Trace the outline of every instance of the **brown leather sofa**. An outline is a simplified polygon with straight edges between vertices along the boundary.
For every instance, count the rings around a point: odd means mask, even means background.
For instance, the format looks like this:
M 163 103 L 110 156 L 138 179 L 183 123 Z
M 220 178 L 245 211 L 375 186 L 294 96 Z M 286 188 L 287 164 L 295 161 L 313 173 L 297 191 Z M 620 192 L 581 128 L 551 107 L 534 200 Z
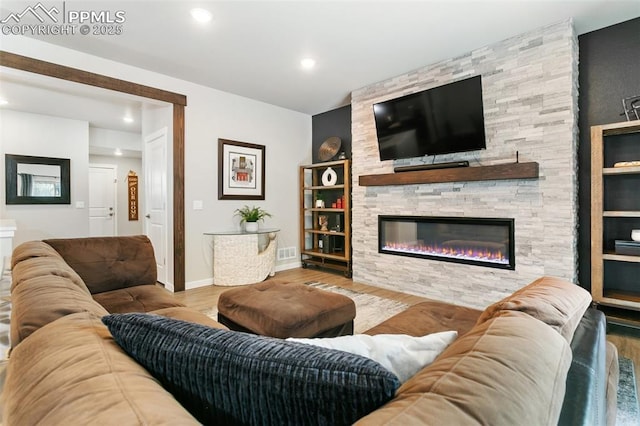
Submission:
M 3 422 L 7 425 L 44 424 L 199 424 L 143 367 L 126 355 L 114 341 L 100 318 L 108 313 L 134 311 L 150 312 L 220 328 L 225 327 L 200 313 L 183 306 L 155 282 L 155 263 L 150 243 L 144 236 L 36 241 L 19 245 L 13 253 L 12 312 L 11 329 L 12 347 L 3 395 Z M 417 335 L 456 328 L 460 336 L 436 360 L 402 385 L 389 403 L 359 420 L 362 425 L 399 424 L 486 424 L 497 425 L 532 424 L 606 424 L 607 402 L 612 406 L 612 391 L 606 393 L 607 378 L 617 384 L 617 362 L 605 362 L 603 318 L 591 314 L 589 293 L 573 284 L 546 276 L 482 311 L 436 302 L 419 304 L 373 328 L 368 333 L 403 333 Z M 577 336 L 594 356 L 589 362 L 579 358 L 589 371 L 575 369 L 571 360 L 581 351 L 575 342 Z M 572 389 L 572 381 L 592 384 L 584 395 Z M 580 412 L 567 414 L 566 405 L 577 405 Z

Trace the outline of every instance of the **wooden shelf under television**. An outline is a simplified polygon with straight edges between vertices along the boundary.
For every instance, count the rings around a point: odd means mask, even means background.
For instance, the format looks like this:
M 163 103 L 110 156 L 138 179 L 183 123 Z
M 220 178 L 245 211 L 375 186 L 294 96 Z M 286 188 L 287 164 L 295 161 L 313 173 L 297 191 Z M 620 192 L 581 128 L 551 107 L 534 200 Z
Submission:
M 359 180 L 359 186 L 376 186 L 422 184 L 449 182 L 472 181 L 500 180 L 513 179 L 537 179 L 539 176 L 539 164 L 536 162 L 528 162 L 524 163 L 514 163 L 495 165 L 467 167 L 412 171 L 385 174 L 369 175 L 360 175 Z

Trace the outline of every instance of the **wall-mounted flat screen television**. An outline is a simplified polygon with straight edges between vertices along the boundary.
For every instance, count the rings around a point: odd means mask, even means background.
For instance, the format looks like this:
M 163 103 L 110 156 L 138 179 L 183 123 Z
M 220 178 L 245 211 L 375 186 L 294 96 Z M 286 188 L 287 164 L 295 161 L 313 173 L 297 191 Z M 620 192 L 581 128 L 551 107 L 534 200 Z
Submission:
M 378 141 L 380 160 L 398 159 L 467 151 L 479 150 L 486 148 L 483 107 L 481 75 L 378 103 L 373 106 Z

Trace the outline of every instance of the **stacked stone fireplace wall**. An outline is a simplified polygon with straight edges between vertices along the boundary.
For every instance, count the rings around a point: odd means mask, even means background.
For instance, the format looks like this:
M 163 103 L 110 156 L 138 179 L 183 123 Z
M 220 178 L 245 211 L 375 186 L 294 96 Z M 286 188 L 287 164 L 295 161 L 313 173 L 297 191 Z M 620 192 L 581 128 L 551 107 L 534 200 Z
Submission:
M 355 281 L 467 306 L 482 308 L 544 275 L 558 276 L 575 282 L 577 278 L 577 96 L 578 45 L 571 21 L 566 21 L 530 32 L 357 90 L 352 93 L 352 157 L 353 161 L 352 218 L 353 276 Z M 379 160 L 372 104 L 459 80 L 481 74 L 487 142 L 486 150 L 438 156 L 435 161 L 468 160 L 472 166 L 515 162 L 517 151 L 521 162 L 538 161 L 540 169 L 540 179 L 364 187 L 357 184 L 360 175 L 392 173 L 395 166 L 433 162 L 433 157 L 383 162 Z M 378 215 L 409 215 L 506 218 L 515 218 L 515 270 L 502 270 L 378 253 Z M 434 41 L 425 40 L 425 50 Z

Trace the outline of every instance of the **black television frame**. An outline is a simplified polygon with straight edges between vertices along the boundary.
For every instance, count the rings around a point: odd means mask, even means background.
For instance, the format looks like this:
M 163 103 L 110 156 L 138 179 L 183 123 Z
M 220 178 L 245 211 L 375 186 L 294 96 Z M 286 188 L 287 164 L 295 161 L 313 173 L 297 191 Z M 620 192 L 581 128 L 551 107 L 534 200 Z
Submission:
M 484 107 L 482 87 L 482 75 L 477 75 L 456 81 L 374 104 L 373 109 L 379 155 L 381 161 L 472 151 L 486 149 L 486 132 L 484 124 Z M 438 116 L 442 112 L 431 103 L 444 100 L 451 103 L 444 106 L 450 108 L 454 101 L 459 103 L 459 99 L 454 99 L 456 92 L 467 93 L 470 98 L 459 104 L 463 112 L 473 112 L 473 118 L 469 118 L 467 122 L 474 131 L 468 134 L 473 136 L 473 143 L 465 142 L 466 145 L 451 145 L 447 148 L 446 138 L 454 134 L 454 131 L 434 139 L 433 137 L 443 125 L 450 124 L 446 118 L 452 116 L 451 112 L 444 117 Z M 391 110 L 391 115 L 387 114 L 386 118 L 405 115 L 403 119 L 397 118 L 389 127 L 383 124 L 384 117 L 383 109 Z M 406 112 L 417 106 L 420 110 L 414 114 L 416 123 L 406 117 Z M 392 148 L 384 148 L 383 144 L 391 142 L 397 145 Z M 458 144 L 465 138 L 456 135 Z M 403 132 L 406 140 L 398 142 L 398 138 L 402 137 Z M 396 146 L 402 142 L 401 149 Z M 389 130 L 395 126 L 395 130 Z M 414 131 L 415 135 L 409 134 Z

